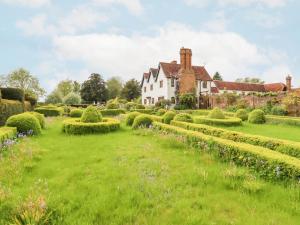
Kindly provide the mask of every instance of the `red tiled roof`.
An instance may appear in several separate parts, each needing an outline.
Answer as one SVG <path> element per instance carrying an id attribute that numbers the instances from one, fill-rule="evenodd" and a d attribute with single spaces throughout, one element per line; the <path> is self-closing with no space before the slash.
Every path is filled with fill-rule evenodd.
<path id="1" fill-rule="evenodd" d="M 240 91 L 248 91 L 261 92 L 265 92 L 265 89 L 263 84 L 244 83 L 232 82 L 228 82 L 224 81 L 214 80 L 214 82 L 216 86 L 219 90 L 223 90 Z"/>
<path id="2" fill-rule="evenodd" d="M 178 77 L 178 73 L 181 67 L 181 65 L 176 63 L 175 62 L 171 63 L 160 62 L 161 68 L 168 79 L 169 78 L 173 77 L 176 78 Z M 193 71 L 194 70 L 196 77 L 197 80 L 209 81 L 212 80 L 210 76 L 204 67 L 200 66 L 192 66 Z"/>
<path id="3" fill-rule="evenodd" d="M 264 87 L 266 92 L 277 92 L 286 91 L 286 85 L 282 83 L 273 83 L 269 84 L 265 84 Z"/>
<path id="4" fill-rule="evenodd" d="M 215 87 L 211 87 L 211 92 L 215 94 L 218 93 L 219 93 L 219 92 L 218 88 Z"/>
<path id="5" fill-rule="evenodd" d="M 144 73 L 143 76 L 144 79 L 148 79 L 150 77 L 150 73 Z"/>

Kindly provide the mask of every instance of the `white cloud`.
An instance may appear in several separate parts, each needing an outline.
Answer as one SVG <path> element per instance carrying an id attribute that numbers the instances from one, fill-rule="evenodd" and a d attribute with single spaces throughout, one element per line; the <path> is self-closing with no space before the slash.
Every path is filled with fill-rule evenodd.
<path id="1" fill-rule="evenodd" d="M 31 7 L 39 7 L 47 5 L 51 3 L 51 0 L 0 0 L 0 3 L 4 3 L 12 5 L 24 6 Z"/>
<path id="2" fill-rule="evenodd" d="M 159 29 L 156 36 L 134 35 L 128 36 L 113 34 L 103 34 L 69 35 L 59 36 L 54 39 L 54 45 L 57 56 L 62 60 L 72 61 L 84 63 L 89 70 L 99 72 L 107 76 L 119 75 L 125 80 L 133 77 L 140 79 L 143 72 L 147 71 L 150 66 L 157 66 L 159 61 L 169 61 L 179 58 L 179 49 L 183 46 L 192 48 L 193 52 L 193 64 L 201 65 L 205 64 L 210 73 L 217 71 L 221 72 L 227 80 L 233 80 L 241 75 L 257 75 L 269 70 L 278 64 L 280 53 L 275 57 L 271 57 L 273 54 L 272 50 L 261 50 L 255 45 L 249 42 L 238 34 L 230 32 L 213 33 L 195 30 L 184 25 L 173 23 Z M 289 70 L 285 63 L 281 62 L 281 66 L 282 80 Z M 267 81 L 272 81 L 272 76 L 263 75 Z M 261 71 L 256 70 L 261 67 L 265 68 Z"/>
<path id="3" fill-rule="evenodd" d="M 254 5 L 260 5 L 270 7 L 281 7 L 286 5 L 286 3 L 290 0 L 209 0 L 184 0 L 186 3 L 187 4 L 191 6 L 203 7 L 208 5 L 209 4 L 217 4 L 220 6 L 235 5 L 244 7 Z"/>
<path id="4" fill-rule="evenodd" d="M 122 5 L 126 7 L 130 12 L 134 14 L 139 15 L 143 12 L 143 7 L 141 2 L 139 1 L 141 0 L 93 0 L 93 2 L 99 5 L 104 6 L 108 6 L 114 4 Z"/>
<path id="5" fill-rule="evenodd" d="M 249 21 L 252 21 L 258 25 L 265 28 L 273 28 L 278 26 L 282 24 L 283 22 L 281 16 L 277 15 L 264 13 L 259 11 L 254 12 L 250 13 L 246 16 Z"/>

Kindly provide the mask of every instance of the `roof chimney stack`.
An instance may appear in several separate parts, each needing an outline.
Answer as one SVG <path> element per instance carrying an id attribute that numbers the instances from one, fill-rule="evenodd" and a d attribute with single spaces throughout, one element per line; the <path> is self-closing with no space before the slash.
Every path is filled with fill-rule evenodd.
<path id="1" fill-rule="evenodd" d="M 180 57 L 181 69 L 184 70 L 191 70 L 192 68 L 192 50 L 187 48 L 182 47 L 180 50 Z"/>
<path id="2" fill-rule="evenodd" d="M 289 74 L 286 78 L 286 83 L 287 91 L 291 91 L 292 87 L 292 78 Z"/>

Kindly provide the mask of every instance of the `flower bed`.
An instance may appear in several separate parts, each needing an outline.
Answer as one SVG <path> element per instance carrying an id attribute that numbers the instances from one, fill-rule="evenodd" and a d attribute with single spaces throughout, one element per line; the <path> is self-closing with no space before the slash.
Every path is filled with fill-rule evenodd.
<path id="1" fill-rule="evenodd" d="M 242 120 L 240 118 L 228 117 L 224 119 L 214 119 L 206 117 L 200 116 L 196 117 L 194 117 L 194 123 L 201 124 L 211 125 L 216 126 L 238 126 L 242 125 Z"/>
<path id="2" fill-rule="evenodd" d="M 105 133 L 111 132 L 119 129 L 120 127 L 120 121 L 115 119 L 109 118 L 104 118 L 101 122 L 93 123 L 85 123 L 80 121 L 80 119 L 68 119 L 64 121 L 63 122 L 63 132 L 67 133 L 68 134 L 82 135 L 86 134 Z"/>

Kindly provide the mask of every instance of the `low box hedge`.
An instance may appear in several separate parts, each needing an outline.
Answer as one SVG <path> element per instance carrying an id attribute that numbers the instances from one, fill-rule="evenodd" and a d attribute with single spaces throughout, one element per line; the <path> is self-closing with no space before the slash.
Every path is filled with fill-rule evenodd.
<path id="1" fill-rule="evenodd" d="M 6 141 L 6 140 L 14 138 L 17 134 L 17 128 L 13 127 L 1 127 L 0 130 L 0 145 Z"/>
<path id="2" fill-rule="evenodd" d="M 21 102 L 24 102 L 25 95 L 23 90 L 16 88 L 2 88 L 0 89 L 1 91 L 1 95 L 2 99 L 13 100 L 17 100 Z"/>
<path id="3" fill-rule="evenodd" d="M 127 112 L 123 109 L 106 109 L 104 110 L 100 110 L 101 114 L 104 116 L 117 116 L 121 114 L 125 114 Z"/>
<path id="4" fill-rule="evenodd" d="M 53 106 L 50 107 L 46 106 L 42 106 L 44 107 L 39 107 L 34 109 L 34 111 L 42 114 L 46 117 L 54 117 L 61 116 L 63 114 L 64 110 L 62 108 Z"/>
<path id="5" fill-rule="evenodd" d="M 154 129 L 161 130 L 166 133 L 172 133 L 184 137 L 187 143 L 204 150 L 213 151 L 224 161 L 231 161 L 238 165 L 242 165 L 256 171 L 261 176 L 267 179 L 284 181 L 292 179 L 298 182 L 300 177 L 300 160 L 296 158 L 265 148 L 258 146 L 254 146 L 249 144 L 236 142 L 216 137 L 209 136 L 196 131 L 192 131 L 157 122 L 153 122 Z"/>
<path id="6" fill-rule="evenodd" d="M 11 116 L 25 112 L 24 111 L 24 107 L 22 102 L 14 100 L 11 100 L 1 99 L 0 104 L 0 126 L 4 125 L 7 119 Z"/>
<path id="7" fill-rule="evenodd" d="M 153 114 L 155 111 L 151 109 L 134 109 L 130 110 L 131 112 L 136 111 L 134 112 L 139 112 L 143 114 Z"/>
<path id="8" fill-rule="evenodd" d="M 175 121 L 171 121 L 171 125 L 182 128 L 186 129 L 200 132 L 204 134 L 231 140 L 237 142 L 241 142 L 250 144 L 267 148 L 295 157 L 300 158 L 300 143 L 291 141 L 278 139 L 257 135 L 253 135 L 240 132 L 232 131 L 220 128 L 218 128 L 202 124 L 194 124 Z"/>
<path id="9" fill-rule="evenodd" d="M 63 122 L 63 129 L 62 127 L 63 132 L 67 133 L 68 134 L 78 135 L 93 134 L 102 133 L 106 133 L 118 130 L 120 127 L 120 121 L 110 118 L 104 118 L 102 122 L 94 123 L 84 123 L 79 121 L 81 120 L 77 118 L 75 119 L 68 119 L 64 121 Z"/>
<path id="10" fill-rule="evenodd" d="M 194 117 L 194 123 L 199 124 L 203 124 L 217 126 L 238 126 L 242 125 L 242 120 L 240 118 L 228 117 L 224 119 L 214 119 L 202 116 L 197 116 L 199 117 Z"/>
<path id="11" fill-rule="evenodd" d="M 300 126 L 300 118 L 298 117 L 279 116 L 275 116 L 267 115 L 266 118 L 266 123 L 273 124 L 282 124 L 294 126 Z"/>

